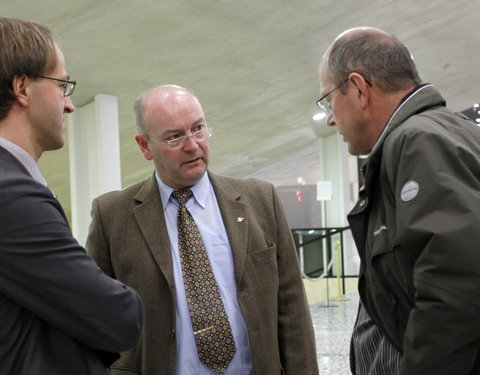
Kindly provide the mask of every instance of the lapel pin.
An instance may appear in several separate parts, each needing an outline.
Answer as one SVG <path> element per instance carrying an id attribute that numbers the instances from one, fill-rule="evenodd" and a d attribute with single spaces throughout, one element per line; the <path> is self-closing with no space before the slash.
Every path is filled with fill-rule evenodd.
<path id="1" fill-rule="evenodd" d="M 237 217 L 237 222 L 241 222 L 245 219 L 243 217 Z"/>

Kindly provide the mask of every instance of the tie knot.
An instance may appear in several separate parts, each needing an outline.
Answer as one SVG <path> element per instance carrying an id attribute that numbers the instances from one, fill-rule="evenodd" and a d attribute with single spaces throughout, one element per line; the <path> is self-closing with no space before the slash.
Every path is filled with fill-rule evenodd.
<path id="1" fill-rule="evenodd" d="M 180 190 L 177 190 L 172 192 L 172 194 L 178 201 L 181 205 L 184 205 L 193 195 L 192 191 L 188 189 L 184 189 Z"/>

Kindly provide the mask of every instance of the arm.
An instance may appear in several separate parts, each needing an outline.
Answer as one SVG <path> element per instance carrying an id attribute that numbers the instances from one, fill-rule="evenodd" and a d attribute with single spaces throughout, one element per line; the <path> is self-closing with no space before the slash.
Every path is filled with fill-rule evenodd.
<path id="1" fill-rule="evenodd" d="M 279 284 L 278 301 L 278 332 L 281 361 L 286 375 L 314 375 L 318 374 L 317 356 L 312 322 L 301 276 L 297 254 L 290 230 L 282 204 L 276 192 L 272 187 L 275 223 L 277 230 L 277 257 Z"/>
<path id="2" fill-rule="evenodd" d="M 110 254 L 110 249 L 105 238 L 98 201 L 99 200 L 93 199 L 91 215 L 92 219 L 89 230 L 88 236 L 86 242 L 86 251 L 95 261 L 102 270 L 110 277 L 116 277 L 113 270 Z"/>
<path id="3" fill-rule="evenodd" d="M 408 319 L 403 347 L 404 354 L 400 374 L 445 374 L 470 373 L 479 352 L 480 321 L 478 317 L 480 288 L 479 240 L 480 214 L 478 207 L 480 196 L 480 164 L 477 156 L 469 150 L 468 141 L 460 141 L 445 132 L 430 132 L 426 123 L 423 131 L 410 133 L 401 141 L 397 140 L 395 156 L 399 158 L 395 173 L 396 179 L 395 188 L 397 235 L 403 252 L 409 253 L 413 262 L 414 305 Z M 411 201 L 406 202 L 401 199 L 401 190 L 405 183 L 412 179 L 420 185 L 418 195 Z"/>
<path id="4" fill-rule="evenodd" d="M 61 330 L 89 347 L 110 352 L 124 351 L 135 345 L 141 329 L 143 319 L 142 304 L 137 294 L 131 289 L 121 283 L 106 276 L 72 236 L 71 232 L 61 212 L 60 206 L 48 190 L 28 177 L 18 175 L 11 178 L 3 178 L 0 183 L 0 195 L 2 222 L 0 226 L 0 287 L 2 293 L 35 315 Z"/>

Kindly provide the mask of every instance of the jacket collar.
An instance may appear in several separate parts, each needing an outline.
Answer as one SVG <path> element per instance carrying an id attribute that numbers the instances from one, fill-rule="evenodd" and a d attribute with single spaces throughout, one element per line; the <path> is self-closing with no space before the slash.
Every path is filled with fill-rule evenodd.
<path id="1" fill-rule="evenodd" d="M 430 84 L 424 84 L 419 86 L 418 86 L 405 96 L 401 101 L 385 126 L 372 150 L 371 154 L 375 154 L 382 146 L 384 141 L 390 133 L 404 122 L 411 116 L 431 108 L 441 106 L 446 106 L 446 101 L 436 89 Z"/>
<path id="2" fill-rule="evenodd" d="M 409 117 L 435 107 L 447 105 L 444 98 L 441 95 L 431 84 L 425 84 L 417 87 L 403 98 L 385 126 L 365 164 L 362 166 L 362 172 L 364 179 L 364 183 L 360 189 L 360 199 L 352 210 L 349 215 L 354 215 L 363 211 L 368 207 L 369 193 L 366 187 L 370 187 L 376 175 L 379 171 L 382 155 L 384 142 L 393 131 L 404 123 Z"/>
<path id="3" fill-rule="evenodd" d="M 146 180 L 133 199 L 139 204 L 134 209 L 134 213 L 142 233 L 154 258 L 169 284 L 174 286 L 173 267 L 168 236 L 160 197 L 154 173 L 150 178 Z M 226 229 L 233 255 L 237 287 L 242 287 L 242 276 L 244 271 L 247 251 L 248 229 L 248 219 L 245 205 L 242 201 L 242 197 L 235 184 L 235 180 L 217 175 L 208 171 L 208 176 L 213 186 L 224 224 Z"/>
<path id="4" fill-rule="evenodd" d="M 146 243 L 148 248 L 170 287 L 174 288 L 173 264 L 166 225 L 156 179 L 154 173 L 152 176 L 145 181 L 133 198 L 136 204 L 133 210 L 133 214 L 138 224 L 139 229 Z"/>

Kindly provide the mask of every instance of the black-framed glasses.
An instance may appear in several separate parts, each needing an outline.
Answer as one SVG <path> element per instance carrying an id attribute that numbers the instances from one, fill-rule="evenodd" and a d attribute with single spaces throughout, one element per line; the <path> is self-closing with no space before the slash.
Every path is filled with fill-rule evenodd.
<path id="1" fill-rule="evenodd" d="M 330 95 L 336 90 L 342 87 L 349 79 L 348 76 L 342 83 L 331 90 L 325 94 L 319 99 L 316 102 L 316 104 L 320 110 L 321 110 L 328 116 L 332 114 L 331 103 L 326 100 L 328 97 Z"/>
<path id="2" fill-rule="evenodd" d="M 76 86 L 76 81 L 72 81 L 55 78 L 47 76 L 40 75 L 36 75 L 37 78 L 41 78 L 48 79 L 60 82 L 64 83 L 63 84 L 62 86 L 64 91 L 64 96 L 68 96 L 72 95 Z"/>
<path id="3" fill-rule="evenodd" d="M 348 82 L 349 78 L 348 76 L 342 83 L 328 92 L 319 99 L 316 101 L 316 105 L 329 117 L 332 113 L 331 103 L 325 99 L 330 95 L 336 90 L 340 88 L 346 83 Z M 368 86 L 372 87 L 372 86 L 371 82 L 363 77 Z"/>

